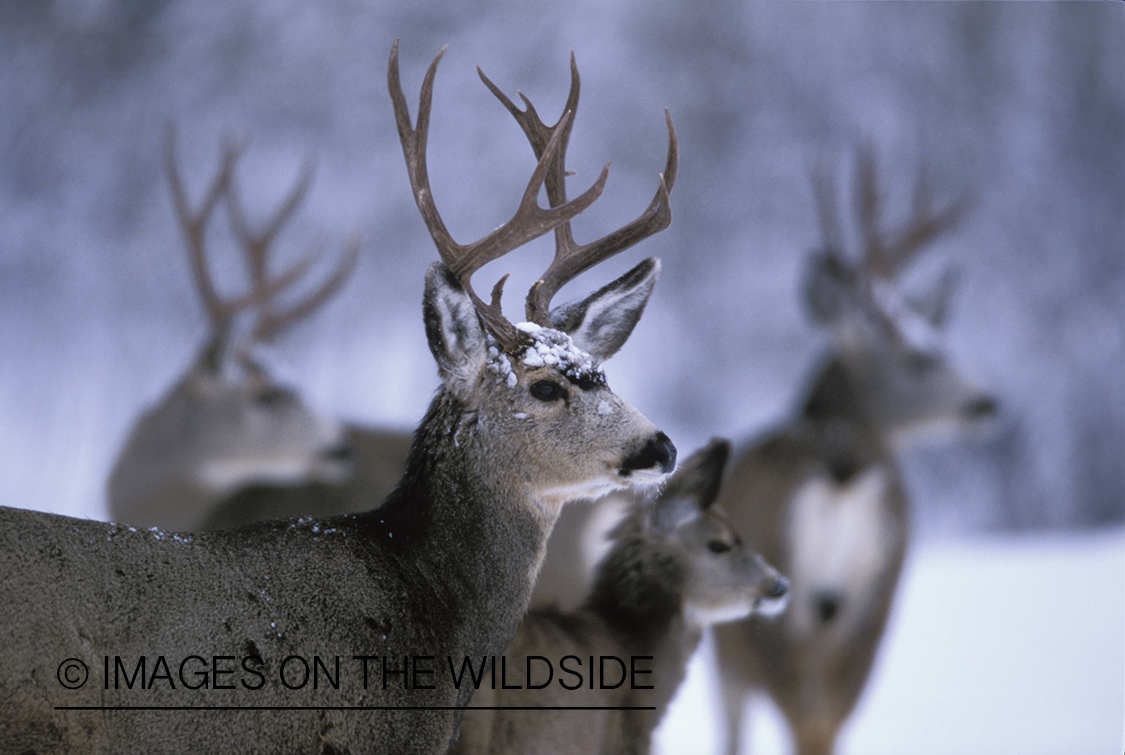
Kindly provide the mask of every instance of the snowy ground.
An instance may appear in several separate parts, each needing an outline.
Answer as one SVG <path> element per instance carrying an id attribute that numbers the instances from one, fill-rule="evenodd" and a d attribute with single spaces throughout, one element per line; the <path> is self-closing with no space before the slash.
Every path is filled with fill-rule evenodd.
<path id="1" fill-rule="evenodd" d="M 918 544 L 912 556 L 882 656 L 871 685 L 841 743 L 840 755 L 956 754 L 1095 755 L 1122 753 L 1125 715 L 1125 531 L 1113 530 L 1094 534 L 980 537 Z M 661 755 L 719 751 L 717 702 L 708 647 L 695 660 L 689 678 L 657 737 Z M 779 717 L 773 710 L 759 706 L 754 712 L 750 745 L 742 751 L 762 755 L 788 752 Z"/>

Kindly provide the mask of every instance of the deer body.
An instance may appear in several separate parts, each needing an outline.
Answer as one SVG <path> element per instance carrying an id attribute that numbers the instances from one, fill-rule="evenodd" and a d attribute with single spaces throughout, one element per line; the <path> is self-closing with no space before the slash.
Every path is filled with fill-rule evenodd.
<path id="1" fill-rule="evenodd" d="M 879 446 L 863 428 L 836 419 L 803 417 L 736 452 L 720 501 L 751 546 L 791 578 L 790 605 L 773 624 L 752 618 L 714 628 L 731 742 L 737 742 L 747 695 L 762 684 L 787 717 L 800 753 L 830 753 L 836 734 L 857 701 L 869 675 L 893 599 L 908 542 L 906 498 L 897 465 L 888 450 Z"/>
<path id="2" fill-rule="evenodd" d="M 743 617 L 754 611 L 777 612 L 784 602 L 787 584 L 759 555 L 746 548 L 724 515 L 712 506 L 729 449 L 727 441 L 714 441 L 685 462 L 672 477 L 666 489 L 643 504 L 635 505 L 613 532 L 614 544 L 599 565 L 593 586 L 581 607 L 572 611 L 542 609 L 529 611 L 504 654 L 504 678 L 481 689 L 463 720 L 462 735 L 451 752 L 463 755 L 514 753 L 648 753 L 652 734 L 682 681 L 702 633 L 711 622 Z M 594 685 L 593 660 L 611 657 L 609 672 Z M 548 683 L 540 659 L 547 659 L 558 682 Z M 576 667 L 591 680 L 574 679 Z M 542 710 L 553 705 L 571 710 Z M 566 667 L 567 658 L 582 665 Z"/>
<path id="3" fill-rule="evenodd" d="M 956 208 L 933 212 L 919 191 L 911 221 L 895 236 L 876 229 L 879 206 L 873 164 L 862 155 L 857 167 L 859 226 L 866 240 L 860 262 L 844 258 L 829 185 L 820 186 L 821 217 L 828 250 L 813 257 L 806 289 L 810 311 L 818 321 L 833 328 L 835 339 L 796 412 L 774 430 L 736 452 L 719 501 L 750 545 L 791 578 L 789 610 L 773 624 L 751 618 L 715 627 L 715 638 L 727 725 L 728 753 L 738 753 L 745 700 L 755 690 L 764 689 L 779 707 L 791 730 L 795 751 L 801 755 L 828 755 L 867 682 L 888 618 L 909 540 L 908 500 L 897 460 L 903 448 L 932 426 L 963 427 L 993 413 L 996 401 L 961 374 L 939 348 L 934 333 L 943 324 L 948 278 L 938 282 L 941 290 L 924 299 L 932 306 L 928 310 L 890 288 L 892 280 L 925 243 L 951 222 Z"/>
<path id="4" fill-rule="evenodd" d="M 176 531 L 201 529 L 208 512 L 219 502 L 251 483 L 290 485 L 312 480 L 325 484 L 338 484 L 351 476 L 345 453 L 348 435 L 342 422 L 313 411 L 293 389 L 277 383 L 231 381 L 208 368 L 195 367 L 137 420 L 111 472 L 107 489 L 110 519 L 138 527 L 157 527 Z"/>
<path id="5" fill-rule="evenodd" d="M 444 664 L 502 652 L 520 621 L 558 509 L 569 500 L 663 479 L 675 466 L 675 448 L 643 415 L 610 391 L 600 367 L 628 338 L 654 285 L 659 264 L 650 259 L 568 309 L 569 317 L 556 328 L 552 319 L 518 328 L 476 298 L 468 284 L 479 251 L 496 258 L 575 216 L 597 196 L 601 183 L 578 200 L 543 211 L 535 202 L 547 164 L 561 159 L 556 138 L 541 160 L 514 219 L 472 246 L 437 245 L 443 260 L 427 272 L 423 309 L 427 337 L 443 383 L 416 433 L 402 482 L 381 506 L 363 514 L 262 522 L 223 532 L 168 534 L 13 509 L 0 509 L 0 624 L 15 661 L 0 668 L 0 753 L 443 753 L 455 735 L 459 714 L 473 690 L 443 672 Z M 400 670 L 408 657 L 429 656 L 437 670 L 402 688 L 353 674 L 332 683 L 289 689 L 282 668 L 299 656 L 315 671 L 317 658 L 355 664 L 355 656 L 385 659 Z M 103 665 L 143 657 L 165 658 L 139 698 L 98 677 Z M 235 687 L 193 689 L 176 674 L 195 655 L 240 667 L 245 675 L 214 674 Z M 403 140 L 412 186 L 420 181 L 416 159 L 424 155 L 425 129 Z M 402 134 L 410 129 L 398 80 L 396 42 L 388 79 Z M 125 705 L 196 707 L 208 704 L 251 708 L 219 711 L 139 711 Z M 74 671 L 59 668 L 64 659 L 80 659 L 91 672 L 90 683 L 71 689 Z M 423 88 L 420 125 L 427 120 L 435 59 Z M 440 223 L 433 205 L 422 208 L 427 224 Z M 65 710 L 59 706 L 107 706 L 113 710 Z M 562 284 L 553 265 L 543 277 Z"/>
<path id="6" fill-rule="evenodd" d="M 345 513 L 357 513 L 368 508 L 367 501 L 384 499 L 394 488 L 404 471 L 409 453 L 411 438 L 410 433 L 345 424 L 341 447 L 347 450 L 344 479 L 306 479 L 289 484 L 261 482 L 246 483 L 212 506 L 200 523 L 193 529 L 204 530 L 228 529 L 267 519 L 308 516 L 321 517 Z"/>

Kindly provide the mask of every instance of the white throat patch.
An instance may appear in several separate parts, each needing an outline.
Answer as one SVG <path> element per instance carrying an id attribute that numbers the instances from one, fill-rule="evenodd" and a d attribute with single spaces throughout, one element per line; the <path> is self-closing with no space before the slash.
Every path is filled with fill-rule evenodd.
<path id="1" fill-rule="evenodd" d="M 817 608 L 818 596 L 834 595 L 839 597 L 840 615 L 833 619 L 834 625 L 845 626 L 861 613 L 871 583 L 879 576 L 888 555 L 893 548 L 895 535 L 885 517 L 883 501 L 888 491 L 888 473 L 880 466 L 873 466 L 847 483 L 839 484 L 829 478 L 819 477 L 810 480 L 794 492 L 787 532 L 792 558 L 790 567 L 791 593 L 787 619 L 801 635 L 811 634 L 820 624 Z"/>

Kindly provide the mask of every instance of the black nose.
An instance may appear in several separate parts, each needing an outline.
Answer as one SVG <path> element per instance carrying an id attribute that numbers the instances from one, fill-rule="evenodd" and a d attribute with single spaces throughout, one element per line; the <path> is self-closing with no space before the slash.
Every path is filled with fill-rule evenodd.
<path id="1" fill-rule="evenodd" d="M 663 473 L 668 474 L 674 470 L 677 453 L 675 447 L 667 436 L 663 432 L 659 432 L 654 436 L 650 437 L 640 449 L 630 455 L 624 462 L 622 466 L 622 472 L 627 472 L 657 468 Z"/>
<path id="2" fill-rule="evenodd" d="M 769 587 L 767 591 L 767 596 L 771 598 L 779 598 L 783 596 L 788 592 L 789 588 L 788 580 L 783 577 L 778 577 Z"/>
<path id="3" fill-rule="evenodd" d="M 998 402 L 990 396 L 984 396 L 973 400 L 966 406 L 966 411 L 969 416 L 975 418 L 982 418 L 990 416 L 996 413 L 998 409 Z"/>
<path id="4" fill-rule="evenodd" d="M 842 601 L 842 596 L 837 591 L 831 590 L 824 590 L 816 593 L 814 603 L 817 616 L 822 624 L 827 624 L 835 618 L 841 609 Z"/>

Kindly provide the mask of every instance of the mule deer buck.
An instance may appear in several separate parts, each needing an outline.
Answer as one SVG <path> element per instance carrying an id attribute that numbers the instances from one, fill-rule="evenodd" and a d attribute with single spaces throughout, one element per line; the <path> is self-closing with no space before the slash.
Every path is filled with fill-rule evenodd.
<path id="1" fill-rule="evenodd" d="M 394 484 L 408 449 L 408 438 L 397 436 L 391 431 L 359 430 L 349 426 L 349 445 L 353 450 L 354 476 L 345 484 L 314 481 L 298 485 L 258 484 L 245 487 L 218 505 L 204 521 L 202 529 L 219 529 L 277 516 L 325 515 L 363 510 L 373 494 L 384 495 L 382 487 Z M 573 594 L 586 574 L 575 554 L 589 512 L 581 507 L 567 507 L 562 510 L 558 527 L 553 530 L 544 563 L 532 595 L 532 605 L 548 605 Z M 483 82 L 512 114 L 527 136 L 536 159 L 541 159 L 554 128 L 563 128 L 561 156 L 564 152 L 579 101 L 580 79 L 573 54 L 570 63 L 572 84 L 563 110 L 570 113 L 569 119 L 550 127 L 544 124 L 529 101 L 525 98 L 526 110 L 521 110 L 478 69 Z M 560 159 L 549 168 L 544 183 L 549 204 L 554 207 L 565 203 L 565 167 Z M 575 241 L 568 221 L 555 228 L 556 247 L 574 247 Z M 666 188 L 671 193 L 676 177 L 675 162 L 669 164 L 663 177 Z M 620 251 L 641 240 L 643 235 L 619 236 Z"/>
<path id="2" fill-rule="evenodd" d="M 714 502 L 730 448 L 728 441 L 715 440 L 682 463 L 661 493 L 639 499 L 611 534 L 613 545 L 597 569 L 594 585 L 581 608 L 567 613 L 543 609 L 528 612 L 504 654 L 500 681 L 495 674 L 478 691 L 462 722 L 461 737 L 450 751 L 459 755 L 523 753 L 643 754 L 649 752 L 651 736 L 680 685 L 706 626 L 758 612 L 773 615 L 783 608 L 787 582 L 757 554 L 749 550 Z"/>
<path id="3" fill-rule="evenodd" d="M 473 689 L 453 678 L 453 664 L 502 652 L 519 624 L 558 508 L 568 500 L 664 479 L 674 466 L 675 449 L 665 435 L 608 388 L 600 363 L 621 348 L 652 288 L 657 263 L 650 259 L 573 306 L 551 311 L 551 295 L 579 269 L 587 269 L 616 251 L 614 238 L 557 256 L 530 292 L 529 323 L 518 328 L 501 314 L 499 284 L 490 304 L 480 301 L 469 284 L 473 271 L 576 216 L 599 196 L 607 174 L 572 202 L 544 210 L 536 203 L 545 175 L 562 146 L 558 135 L 548 144 L 512 219 L 472 245 L 452 241 L 427 186 L 426 144 L 437 55 L 424 78 L 416 127 L 412 126 L 399 80 L 396 42 L 390 57 L 388 82 L 413 194 L 442 259 L 426 273 L 422 314 L 442 384 L 416 432 L 405 475 L 384 504 L 363 514 L 254 523 L 236 530 L 175 535 L 15 509 L 0 509 L 0 622 L 5 628 L 9 655 L 0 673 L 0 741 L 3 752 L 441 753 L 446 750 Z M 658 232 L 671 220 L 667 192 L 662 184 L 649 208 L 627 227 L 643 236 Z M 150 710 L 151 706 L 238 708 L 234 710 Z M 96 677 L 82 687 L 82 665 Z M 133 676 L 118 684 L 119 666 Z M 668 161 L 677 161 L 672 140 Z"/>
<path id="4" fill-rule="evenodd" d="M 896 459 L 903 446 L 929 425 L 966 425 L 994 413 L 996 401 L 960 375 L 933 336 L 943 324 L 951 279 L 945 275 L 928 295 L 911 300 L 894 283 L 928 243 L 952 224 L 961 210 L 958 202 L 937 209 L 919 180 L 910 219 L 893 233 L 880 229 L 882 205 L 873 157 L 865 150 L 857 157 L 854 178 L 862 256 L 846 256 L 835 196 L 835 181 L 822 172 L 815 187 L 825 249 L 812 256 L 805 294 L 814 320 L 835 330 L 835 346 L 814 374 L 809 391 L 794 418 L 737 453 L 718 500 L 752 547 L 789 577 L 792 586 L 788 611 L 775 623 L 749 619 L 716 627 L 716 648 L 724 697 L 729 753 L 738 753 L 745 702 L 750 691 L 762 686 L 782 711 L 800 755 L 831 754 L 839 730 L 852 711 L 867 681 L 891 606 L 909 537 L 907 498 Z"/>
<path id="5" fill-rule="evenodd" d="M 192 208 L 177 165 L 172 131 L 168 132 L 166 167 L 174 211 L 184 236 L 194 283 L 208 318 L 210 333 L 193 363 L 171 390 L 136 421 L 110 473 L 107 490 L 110 519 L 136 526 L 186 530 L 197 529 L 213 505 L 250 482 L 337 481 L 348 476 L 349 439 L 342 424 L 309 408 L 297 391 L 275 379 L 255 351 L 326 303 L 353 272 L 359 244 L 351 243 L 330 275 L 315 289 L 295 301 L 283 304 L 278 299 L 307 275 L 318 254 L 310 252 L 280 274 L 270 273 L 271 247 L 302 201 L 312 176 L 307 169 L 260 232 L 252 231 L 233 183 L 241 148 L 231 143 L 224 150 L 219 171 L 206 190 L 198 211 Z M 245 259 L 251 286 L 244 295 L 222 297 L 215 286 L 208 256 L 208 227 L 221 202 L 225 205 L 233 235 Z M 245 333 L 236 333 L 239 318 L 252 319 Z"/>

